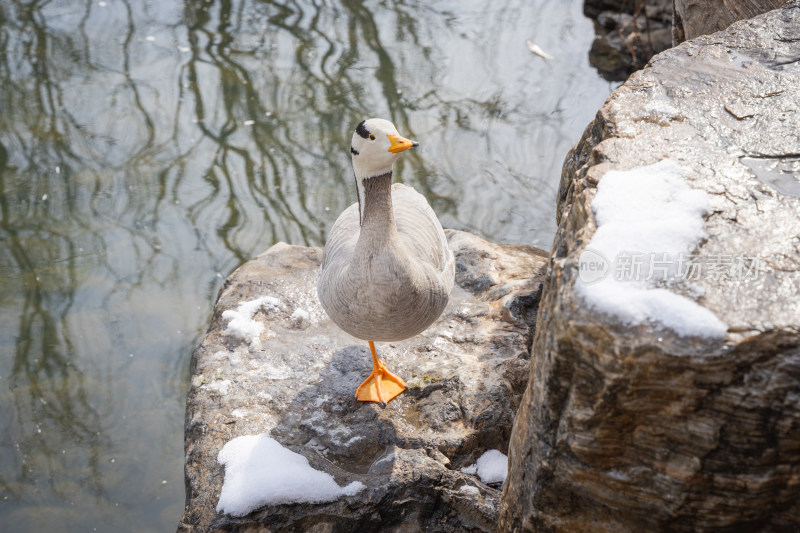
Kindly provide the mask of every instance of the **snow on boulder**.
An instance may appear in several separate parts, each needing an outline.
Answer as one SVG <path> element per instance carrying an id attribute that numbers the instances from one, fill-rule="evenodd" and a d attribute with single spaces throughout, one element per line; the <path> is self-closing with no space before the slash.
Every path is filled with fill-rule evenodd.
<path id="1" fill-rule="evenodd" d="M 216 510 L 235 516 L 243 516 L 264 505 L 294 503 L 321 503 L 331 501 L 343 496 L 353 496 L 365 487 L 362 483 L 355 481 L 343 487 L 339 486 L 330 474 L 312 468 L 305 457 L 286 448 L 266 434 L 239 436 L 224 445 L 218 456 L 218 462 L 225 466 L 225 477 Z"/>

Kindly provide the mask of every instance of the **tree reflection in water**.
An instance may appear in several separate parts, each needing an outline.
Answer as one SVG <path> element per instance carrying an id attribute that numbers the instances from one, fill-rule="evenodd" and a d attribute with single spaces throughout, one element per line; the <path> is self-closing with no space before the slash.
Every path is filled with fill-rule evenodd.
<path id="1" fill-rule="evenodd" d="M 492 239 L 549 246 L 553 230 L 553 203 L 563 157 L 611 88 L 587 67 L 586 52 L 593 34 L 578 2 L 510 0 L 506 3 L 464 2 L 271 1 L 265 0 L 135 2 L 131 0 L 7 1 L 0 5 L 0 351 L 0 519 L 4 531 L 112 529 L 169 530 L 177 524 L 183 505 L 182 430 L 190 351 L 205 329 L 220 280 L 236 266 L 278 241 L 319 246 L 336 215 L 355 199 L 348 145 L 353 125 L 370 115 L 391 118 L 402 132 L 421 141 L 421 150 L 404 160 L 397 175 L 427 195 L 445 226 L 471 230 Z M 528 54 L 523 41 L 532 37 L 559 59 L 549 64 Z"/>

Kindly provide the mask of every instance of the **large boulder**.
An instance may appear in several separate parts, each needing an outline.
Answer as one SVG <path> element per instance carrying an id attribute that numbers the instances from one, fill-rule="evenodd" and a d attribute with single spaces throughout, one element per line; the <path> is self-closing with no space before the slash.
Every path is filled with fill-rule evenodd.
<path id="1" fill-rule="evenodd" d="M 179 531 L 360 531 L 379 530 L 494 531 L 499 507 L 499 486 L 460 469 L 472 466 L 488 449 L 506 453 L 513 419 L 528 377 L 532 336 L 547 253 L 531 247 L 493 244 L 465 232 L 447 231 L 456 260 L 456 288 L 442 317 L 421 335 L 405 341 L 376 346 L 390 369 L 405 379 L 410 389 L 385 407 L 355 401 L 355 387 L 370 374 L 371 360 L 366 344 L 343 333 L 329 320 L 317 301 L 315 285 L 322 253 L 320 249 L 278 244 L 242 266 L 227 279 L 220 292 L 209 331 L 192 356 L 192 380 L 187 402 L 185 436 L 187 502 Z M 332 475 L 340 487 L 358 480 L 366 488 L 328 503 L 300 503 L 264 506 L 238 518 L 216 511 L 225 473 L 217 458 L 224 445 L 238 436 L 267 434 L 281 445 L 306 457 L 312 467 Z"/>
<path id="2" fill-rule="evenodd" d="M 509 476 L 502 492 L 500 531 L 800 531 L 800 146 L 800 8 L 796 4 L 684 43 L 659 55 L 612 94 L 565 161 L 559 197 L 558 227 L 539 311 L 529 383 L 514 424 L 509 452 Z M 619 218 L 616 211 L 639 214 L 615 232 L 662 244 L 685 229 L 689 233 L 687 254 L 700 276 L 632 287 L 651 292 L 637 293 L 622 281 L 599 292 L 582 275 L 618 275 L 614 270 L 580 270 L 604 258 L 591 248 L 609 249 L 609 229 Z M 643 180 L 668 170 L 672 178 L 654 183 L 674 196 L 647 193 L 631 176 Z M 736 273 L 731 266 L 741 257 L 757 269 Z M 654 217 L 683 210 L 693 212 L 673 219 Z M 631 183 L 636 195 L 619 188 L 621 183 Z M 669 309 L 687 312 L 668 316 Z"/>

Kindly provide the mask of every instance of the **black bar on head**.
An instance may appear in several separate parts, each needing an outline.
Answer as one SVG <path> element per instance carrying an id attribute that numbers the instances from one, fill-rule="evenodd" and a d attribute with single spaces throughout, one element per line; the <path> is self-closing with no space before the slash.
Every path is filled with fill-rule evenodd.
<path id="1" fill-rule="evenodd" d="M 366 128 L 365 125 L 365 121 L 361 121 L 363 122 L 359 123 L 355 131 L 358 135 L 365 139 L 369 138 L 369 132 Z"/>

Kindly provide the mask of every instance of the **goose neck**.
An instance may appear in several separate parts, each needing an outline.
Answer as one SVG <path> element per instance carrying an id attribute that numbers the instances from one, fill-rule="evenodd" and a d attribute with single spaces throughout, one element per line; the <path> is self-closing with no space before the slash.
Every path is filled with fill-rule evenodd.
<path id="1" fill-rule="evenodd" d="M 379 176 L 360 179 L 359 188 L 359 200 L 361 215 L 362 234 L 366 233 L 376 235 L 396 233 L 396 228 L 393 213 L 391 194 L 392 173 L 390 171 Z"/>

